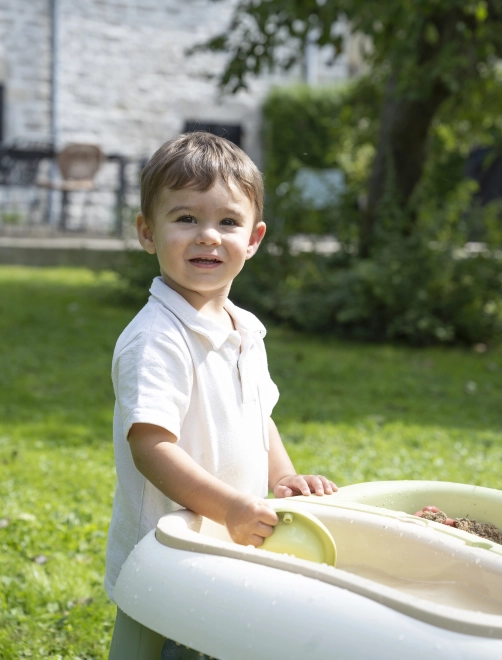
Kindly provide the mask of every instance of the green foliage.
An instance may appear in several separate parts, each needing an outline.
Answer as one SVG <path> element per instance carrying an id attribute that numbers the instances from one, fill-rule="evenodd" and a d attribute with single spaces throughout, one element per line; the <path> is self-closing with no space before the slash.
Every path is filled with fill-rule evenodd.
<path id="1" fill-rule="evenodd" d="M 462 185 L 438 208 L 431 204 L 423 206 L 419 221 L 420 231 L 407 237 L 393 230 L 400 219 L 394 219 L 388 228 L 382 224 L 378 247 L 371 258 L 362 260 L 350 250 L 350 243 L 340 245 L 340 251 L 330 256 L 314 253 L 291 254 L 287 236 L 273 233 L 234 281 L 230 297 L 237 304 L 268 320 L 306 331 L 369 341 L 403 341 L 414 345 L 491 342 L 498 341 L 502 336 L 502 259 L 500 255 L 500 205 L 494 204 L 479 212 L 479 224 L 495 238 L 483 250 L 471 253 L 465 243 L 473 222 L 464 219 L 466 205 L 470 203 L 470 186 Z M 130 253 L 119 274 L 118 297 L 140 305 L 146 302 L 151 281 L 158 273 L 158 264 L 152 256 L 140 251 Z"/>
<path id="2" fill-rule="evenodd" d="M 395 192 L 389 185 L 383 198 L 370 259 L 357 258 L 357 234 L 361 213 L 356 206 L 369 171 L 379 121 L 375 112 L 380 94 L 378 81 L 365 79 L 341 89 L 299 87 L 274 89 L 264 108 L 267 201 L 266 210 L 270 241 L 278 250 L 256 256 L 234 284 L 233 297 L 243 305 L 299 328 L 373 340 L 399 339 L 414 343 L 489 341 L 501 335 L 501 261 L 498 257 L 502 243 L 499 203 L 482 208 L 473 202 L 478 184 L 464 179 L 465 158 L 474 145 L 502 143 L 502 130 L 498 114 L 502 91 L 487 85 L 487 100 L 484 115 L 479 106 L 473 114 L 467 101 L 461 105 L 446 104 L 434 124 L 430 141 L 431 154 L 422 180 L 411 201 L 414 214 L 414 231 L 409 231 L 409 211 L 396 204 Z M 294 184 L 296 171 L 302 167 L 322 168 L 337 167 L 343 171 L 348 189 L 340 200 L 319 210 L 304 202 Z M 334 236 L 340 243 L 340 251 L 330 259 L 318 254 L 290 255 L 288 249 L 288 237 L 297 233 Z M 488 248 L 481 255 L 461 258 L 466 243 L 471 240 L 484 241 Z M 264 283 L 262 273 L 272 261 L 276 276 Z M 263 301 L 255 294 L 260 290 Z"/>
<path id="3" fill-rule="evenodd" d="M 381 99 L 381 87 L 376 79 L 363 78 L 356 82 L 342 86 L 313 88 L 305 85 L 277 88 L 271 92 L 264 105 L 264 146 L 266 201 L 265 214 L 274 241 L 279 240 L 278 235 L 302 233 L 333 234 L 339 241 L 355 244 L 360 220 L 357 211 L 357 201 L 364 188 L 374 154 L 378 123 L 375 111 Z M 332 168 L 342 171 L 345 183 L 345 190 L 338 204 L 328 204 L 322 208 L 317 208 L 302 199 L 301 191 L 295 186 L 295 176 L 301 167 L 317 171 Z"/>
<path id="4" fill-rule="evenodd" d="M 5 211 L 1 212 L 0 217 L 0 224 L 9 225 L 17 225 L 22 223 L 25 219 L 24 215 L 20 212 L 16 210 L 11 211 Z"/>
<path id="5" fill-rule="evenodd" d="M 465 205 L 470 202 L 469 186 L 462 185 L 441 207 L 424 206 L 418 220 L 419 231 L 406 237 L 394 229 L 400 223 L 399 214 L 386 227 L 383 222 L 380 228 L 377 247 L 369 259 L 361 259 L 342 244 L 339 251 L 331 256 L 311 253 L 292 255 L 284 244 L 279 254 L 271 254 L 266 248 L 249 262 L 234 283 L 232 297 L 235 302 L 251 309 L 256 313 L 303 330 L 372 341 L 398 340 L 413 344 L 494 342 L 502 338 L 502 261 L 500 247 L 500 205 L 493 204 L 480 213 L 480 223 L 486 233 L 491 225 L 495 239 L 477 251 L 470 252 L 465 239 L 472 223 L 465 220 Z"/>
<path id="6" fill-rule="evenodd" d="M 330 50 L 334 59 L 344 50 L 345 42 L 357 38 L 371 81 L 378 81 L 384 92 L 374 106 L 375 115 L 379 118 L 378 137 L 367 149 L 351 153 L 350 159 L 356 162 L 362 158 L 359 196 L 366 195 L 365 212 L 361 214 L 358 231 L 360 255 L 370 256 L 376 226 L 382 218 L 382 201 L 391 183 L 395 202 L 408 212 L 402 227 L 406 234 L 414 230 L 415 207 L 412 197 L 418 191 L 427 164 L 428 138 L 444 103 L 454 108 L 463 104 L 466 90 L 481 99 L 486 88 L 497 89 L 502 48 L 502 0 L 429 0 L 415 4 L 405 0 L 333 0 L 329 2 L 314 0 L 240 0 L 236 4 L 230 23 L 221 34 L 197 48 L 226 52 L 226 67 L 220 78 L 221 87 L 234 92 L 246 86 L 248 78 L 267 70 L 286 69 L 304 60 L 306 46 L 314 41 Z M 308 214 L 312 227 L 319 225 L 314 214 Z M 477 120 L 484 117 L 486 111 L 482 108 Z M 316 156 L 316 147 L 307 150 Z M 290 153 L 298 155 L 298 150 L 293 148 Z M 301 132 L 296 139 L 303 141 Z M 370 162 L 371 176 L 367 177 Z"/>
<path id="7" fill-rule="evenodd" d="M 406 209 L 400 206 L 390 180 L 382 197 L 370 258 L 361 260 L 357 256 L 358 236 L 366 187 L 379 132 L 384 74 L 380 71 L 339 87 L 314 88 L 303 85 L 273 89 L 264 106 L 264 137 L 267 236 L 263 247 L 246 266 L 232 286 L 232 300 L 264 317 L 305 330 L 368 340 L 399 340 L 416 344 L 496 341 L 501 332 L 501 258 L 502 237 L 500 204 L 482 208 L 475 204 L 477 185 L 464 179 L 465 159 L 474 146 L 491 145 L 498 154 L 502 143 L 502 123 L 499 110 L 502 105 L 501 67 L 487 65 L 476 80 L 466 80 L 462 94 L 445 102 L 433 122 L 429 142 L 429 156 L 424 173 Z M 294 179 L 300 168 L 319 170 L 335 167 L 343 172 L 347 189 L 338 201 L 318 209 L 303 199 Z M 158 269 L 155 257 L 132 251 L 120 271 L 123 295 L 143 301 Z M 334 237 L 340 244 L 340 252 L 330 258 L 317 254 L 291 255 L 289 239 L 298 233 Z M 488 250 L 478 255 L 460 259 L 466 241 L 484 241 Z"/>
<path id="8" fill-rule="evenodd" d="M 240 0 L 236 5 L 230 22 L 223 32 L 201 45 L 196 50 L 208 49 L 230 55 L 221 78 L 222 86 L 234 92 L 247 85 L 247 79 L 268 70 L 287 69 L 297 62 L 301 62 L 308 42 L 313 40 L 322 46 L 330 46 L 335 57 L 341 53 L 349 31 L 365 36 L 368 40 L 363 52 L 369 65 L 374 69 L 382 67 L 397 74 L 399 91 L 415 98 L 427 96 L 438 80 L 454 93 L 458 91 L 466 76 L 477 76 L 479 64 L 490 63 L 494 55 L 500 54 L 502 45 L 501 25 L 502 5 L 501 0 L 425 0 L 415 3 L 404 0 L 331 0 L 327 2 L 312 0 Z"/>
<path id="9" fill-rule="evenodd" d="M 330 48 L 334 59 L 343 51 L 345 40 L 359 37 L 367 73 L 359 82 L 338 90 L 275 90 L 265 106 L 265 131 L 267 210 L 272 269 L 280 278 L 264 282 L 261 272 L 268 254 L 257 256 L 235 283 L 233 296 L 244 305 L 298 327 L 370 339 L 397 338 L 416 343 L 493 340 L 500 335 L 500 224 L 500 208 L 479 209 L 472 201 L 476 190 L 463 182 L 466 155 L 477 145 L 496 146 L 493 154 L 500 153 L 502 92 L 500 59 L 502 52 L 502 0 L 426 0 L 417 4 L 402 0 L 289 0 L 239 0 L 224 32 L 198 48 L 224 52 L 229 57 L 219 83 L 230 92 L 245 87 L 249 78 L 268 70 L 286 69 L 302 61 L 309 41 Z M 347 183 L 347 191 L 339 204 L 313 209 L 294 186 L 296 172 L 302 167 L 342 169 Z M 340 253 L 330 259 L 314 254 L 291 257 L 287 237 L 298 233 L 330 234 L 340 242 Z M 471 258 L 459 258 L 459 251 L 469 239 L 486 242 L 488 253 Z M 256 291 L 266 292 L 262 302 Z"/>
<path id="10" fill-rule="evenodd" d="M 500 292 L 502 281 L 502 260 L 491 255 L 464 256 L 438 245 L 431 247 L 411 239 L 398 239 L 376 252 L 373 258 L 361 260 L 342 253 L 329 258 L 313 254 L 304 254 L 291 257 L 279 264 L 282 258 L 262 255 L 236 279 L 232 295 L 234 302 L 251 309 L 257 314 L 302 330 L 371 341 L 396 340 L 418 345 L 441 343 L 474 343 L 500 340 L 502 330 L 502 303 Z M 282 274 L 281 279 L 264 278 L 267 257 Z"/>
<path id="11" fill-rule="evenodd" d="M 379 128 L 378 111 L 382 98 L 382 79 L 363 77 L 352 83 L 336 87 L 313 87 L 301 85 L 273 89 L 263 106 L 265 178 L 267 198 L 266 213 L 269 229 L 278 233 L 319 233 L 332 234 L 345 243 L 357 244 L 357 231 L 362 217 L 357 204 L 363 199 L 375 151 Z M 441 206 L 460 204 L 474 218 L 476 210 L 470 207 L 470 200 L 477 191 L 476 186 L 464 184 L 466 160 L 472 149 L 481 146 L 493 147 L 490 159 L 500 154 L 502 142 L 502 121 L 499 110 L 502 105 L 502 67 L 497 75 L 500 79 L 496 85 L 491 77 L 466 84 L 462 98 L 452 99 L 444 104 L 433 123 L 429 140 L 429 155 L 422 179 L 414 194 L 407 212 L 413 211 L 423 217 L 427 214 L 436 219 Z M 304 202 L 294 184 L 296 172 L 301 168 L 319 169 L 336 168 L 343 172 L 347 189 L 339 204 L 317 209 Z M 389 205 L 397 205 L 388 192 L 380 213 L 384 226 L 389 224 Z M 487 236 L 476 235 L 476 240 L 486 240 Z M 451 216 L 451 208 L 444 211 Z"/>
<path id="12" fill-rule="evenodd" d="M 133 304 L 143 304 L 147 301 L 151 284 L 154 278 L 160 275 L 160 269 L 156 255 L 151 255 L 142 250 L 129 250 L 123 254 L 123 259 L 114 267 L 119 279 L 117 289 L 117 294 L 120 300 L 125 303 L 129 302 Z"/>

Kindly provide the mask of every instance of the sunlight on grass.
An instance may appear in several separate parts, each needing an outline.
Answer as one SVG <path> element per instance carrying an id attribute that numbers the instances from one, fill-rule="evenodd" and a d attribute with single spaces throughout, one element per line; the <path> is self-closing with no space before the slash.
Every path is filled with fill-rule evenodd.
<path id="1" fill-rule="evenodd" d="M 476 433 L 472 438 L 465 438 L 465 432 L 455 429 L 439 430 L 435 427 L 417 426 L 397 422 L 382 427 L 377 423 L 361 424 L 354 428 L 344 424 L 337 425 L 313 423 L 284 425 L 283 434 L 289 452 L 297 469 L 319 473 L 327 472 L 341 486 L 359 482 L 378 480 L 415 479 L 450 481 L 475 484 L 496 488 L 500 488 L 500 466 L 502 459 L 501 434 L 489 431 Z M 302 442 L 295 443 L 291 438 L 302 437 Z"/>
<path id="2" fill-rule="evenodd" d="M 116 278 L 108 273 L 97 274 L 81 269 L 39 269 L 0 267 L 0 502 L 0 658 L 7 660 L 22 658 L 106 659 L 115 610 L 102 589 L 105 545 L 115 481 L 111 435 L 114 397 L 110 377 L 111 357 L 116 339 L 136 311 L 117 304 Z M 274 416 L 298 471 L 328 474 L 339 486 L 362 481 L 396 479 L 435 479 L 499 487 L 502 456 L 502 425 L 500 417 L 502 349 L 492 347 L 482 354 L 469 349 L 410 349 L 405 347 L 364 345 L 307 337 L 273 328 L 267 337 L 270 370 L 282 393 Z"/>
<path id="3" fill-rule="evenodd" d="M 471 349 L 449 348 L 412 349 L 398 346 L 376 346 L 306 338 L 280 330 L 271 330 L 267 343 L 271 373 L 280 387 L 281 399 L 273 414 L 298 471 L 327 472 L 339 486 L 364 481 L 398 479 L 425 479 L 460 482 L 500 488 L 500 467 L 502 456 L 502 419 L 500 414 L 502 351 L 499 347 L 479 353 Z"/>
<path id="4" fill-rule="evenodd" d="M 111 305 L 115 279 L 113 275 L 74 269 L 38 269 L 0 267 L 0 332 L 2 337 L 0 383 L 0 497 L 3 504 L 0 514 L 1 611 L 0 616 L 0 657 L 6 660 L 23 657 L 83 658 L 106 658 L 113 624 L 114 608 L 103 591 L 104 552 L 115 481 L 111 436 L 113 393 L 109 376 L 111 356 L 116 338 L 135 312 Z"/>

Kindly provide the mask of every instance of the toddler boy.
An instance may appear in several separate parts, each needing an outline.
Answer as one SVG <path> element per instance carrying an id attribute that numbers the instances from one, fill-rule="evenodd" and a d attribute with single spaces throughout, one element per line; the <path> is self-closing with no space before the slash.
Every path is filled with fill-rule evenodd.
<path id="1" fill-rule="evenodd" d="M 270 488 L 276 497 L 332 493 L 337 487 L 324 476 L 297 475 L 270 416 L 279 394 L 269 375 L 264 342 L 265 329 L 255 316 L 235 306 L 228 299 L 231 284 L 248 259 L 255 254 L 267 230 L 262 218 L 263 186 L 261 174 L 246 154 L 226 139 L 196 131 L 165 143 L 144 167 L 141 180 L 141 211 L 137 217 L 138 240 L 146 251 L 157 256 L 161 275 L 153 280 L 149 301 L 119 337 L 114 354 L 112 372 L 116 401 L 114 420 L 114 447 L 118 481 L 108 539 L 105 587 L 111 599 L 121 566 L 137 542 L 156 525 L 160 517 L 183 506 L 226 526 L 234 542 L 258 546 L 270 535 L 279 518 L 264 500 Z M 162 658 L 187 658 L 186 652 L 166 640 Z"/>

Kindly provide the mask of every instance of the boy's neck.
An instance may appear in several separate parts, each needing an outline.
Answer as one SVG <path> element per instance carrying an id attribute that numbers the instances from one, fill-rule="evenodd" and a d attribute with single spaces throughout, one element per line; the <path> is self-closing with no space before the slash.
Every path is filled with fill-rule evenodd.
<path id="1" fill-rule="evenodd" d="M 169 278 L 163 277 L 164 283 L 180 295 L 193 307 L 199 312 L 210 318 L 227 329 L 234 330 L 235 326 L 232 318 L 224 306 L 226 302 L 230 288 L 230 285 L 217 294 L 212 293 L 210 296 L 206 296 L 202 293 L 178 287 L 175 282 L 170 281 Z"/>

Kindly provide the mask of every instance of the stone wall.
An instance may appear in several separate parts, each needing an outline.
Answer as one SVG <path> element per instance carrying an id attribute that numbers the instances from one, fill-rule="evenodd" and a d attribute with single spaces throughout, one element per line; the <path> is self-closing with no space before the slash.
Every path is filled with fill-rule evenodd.
<path id="1" fill-rule="evenodd" d="M 219 73 L 224 63 L 223 56 L 205 53 L 187 57 L 184 50 L 219 32 L 226 24 L 236 0 L 103 0 L 56 0 L 57 20 L 56 102 L 55 108 L 56 144 L 59 148 L 72 141 L 99 143 L 106 153 L 118 153 L 137 161 L 147 158 L 161 143 L 182 131 L 185 121 L 243 125 L 243 149 L 261 166 L 260 129 L 260 107 L 270 85 L 285 79 L 271 76 L 253 82 L 250 91 L 221 97 L 214 82 L 203 75 Z M 5 69 L 6 103 L 5 140 L 49 140 L 51 125 L 51 20 L 49 0 L 0 0 L 0 43 L 4 45 L 0 57 L 0 70 Z M 94 196 L 93 228 L 113 225 L 113 194 Z M 116 167 L 109 163 L 98 176 L 99 188 L 108 190 L 116 186 Z M 327 75 L 338 79 L 346 75 L 343 61 Z M 128 201 L 133 208 L 137 202 L 137 193 L 131 193 Z M 78 217 L 77 200 L 71 210 L 72 217 Z M 57 217 L 57 200 L 53 200 L 53 218 Z M 298 77 L 298 71 L 289 76 Z"/>
<path id="2" fill-rule="evenodd" d="M 50 133 L 50 80 L 51 58 L 51 25 L 48 0 L 0 0 L 0 81 L 5 87 L 4 137 L 9 141 L 20 138 L 27 138 L 48 140 Z"/>

